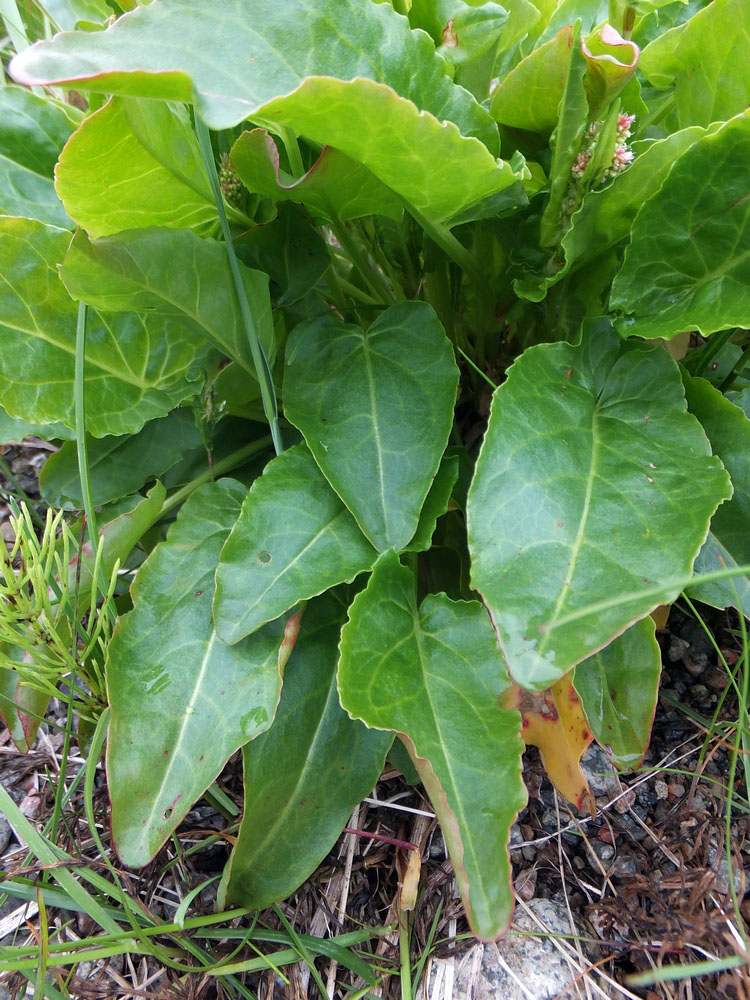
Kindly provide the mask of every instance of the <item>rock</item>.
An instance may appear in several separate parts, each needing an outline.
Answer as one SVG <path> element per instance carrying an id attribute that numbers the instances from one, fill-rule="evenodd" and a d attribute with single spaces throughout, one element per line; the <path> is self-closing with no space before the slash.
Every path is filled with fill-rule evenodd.
<path id="1" fill-rule="evenodd" d="M 457 954 L 453 1000 L 527 1000 L 532 997 L 536 1000 L 578 1000 L 579 992 L 576 987 L 566 989 L 578 974 L 576 957 L 570 965 L 551 937 L 538 937 L 516 934 L 511 930 L 505 938 L 495 944 L 474 944 Z M 581 927 L 571 927 L 565 904 L 552 900 L 535 898 L 527 904 L 546 929 L 542 929 L 533 917 L 518 906 L 512 927 L 527 932 L 567 935 L 581 933 Z M 427 996 L 435 997 L 434 984 L 439 964 L 436 960 L 432 967 Z"/>
<path id="2" fill-rule="evenodd" d="M 619 783 L 612 764 L 603 749 L 595 744 L 593 744 L 581 759 L 581 771 L 588 782 L 592 792 L 597 797 L 605 796 L 610 797 L 619 792 Z"/>
<path id="3" fill-rule="evenodd" d="M 12 830 L 7 820 L 4 816 L 0 815 L 0 856 L 4 853 L 8 846 L 12 835 Z"/>

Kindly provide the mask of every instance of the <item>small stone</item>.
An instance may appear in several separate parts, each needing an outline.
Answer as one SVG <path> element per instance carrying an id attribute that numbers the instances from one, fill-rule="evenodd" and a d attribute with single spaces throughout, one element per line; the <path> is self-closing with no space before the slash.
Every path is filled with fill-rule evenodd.
<path id="1" fill-rule="evenodd" d="M 685 789 L 684 785 L 677 783 L 668 783 L 668 792 L 670 796 L 675 798 L 679 798 L 685 795 Z"/>
<path id="2" fill-rule="evenodd" d="M 629 789 L 625 794 L 615 800 L 614 805 L 614 809 L 621 815 L 627 812 L 635 805 L 636 799 L 635 790 Z"/>
<path id="3" fill-rule="evenodd" d="M 643 782 L 636 788 L 636 798 L 639 804 L 647 808 L 651 807 L 658 801 L 658 796 L 654 788 L 647 782 Z"/>
<path id="4" fill-rule="evenodd" d="M 654 783 L 654 791 L 657 799 L 664 800 L 668 798 L 669 792 L 669 788 L 666 782 L 658 778 Z"/>
<path id="5" fill-rule="evenodd" d="M 527 902 L 534 898 L 536 893 L 537 881 L 537 869 L 533 867 L 524 870 L 517 875 L 514 880 L 514 887 L 517 894 L 521 899 Z"/>
<path id="6" fill-rule="evenodd" d="M 618 782 L 612 763 L 602 748 L 594 743 L 581 759 L 581 771 L 588 782 L 592 792 L 597 797 L 605 796 L 610 798 L 619 791 Z"/>
<path id="7" fill-rule="evenodd" d="M 579 870 L 579 871 L 585 868 L 585 862 L 583 858 L 576 854 L 573 858 L 572 862 L 575 868 Z"/>
<path id="8" fill-rule="evenodd" d="M 691 644 L 686 640 L 674 635 L 671 638 L 667 654 L 669 661 L 674 663 L 680 661 Z"/>
<path id="9" fill-rule="evenodd" d="M 536 858 L 537 853 L 537 849 L 531 845 L 525 845 L 521 850 L 521 854 L 526 861 L 533 862 Z"/>
<path id="10" fill-rule="evenodd" d="M 615 847 L 610 844 L 604 843 L 600 841 L 594 841 L 589 843 L 591 844 L 591 849 L 600 861 L 609 861 L 615 856 Z"/>
<path id="11" fill-rule="evenodd" d="M 12 830 L 7 820 L 4 816 L 0 815 L 0 856 L 4 853 L 8 846 L 12 835 Z"/>
<path id="12" fill-rule="evenodd" d="M 557 832 L 560 827 L 560 817 L 555 809 L 548 809 L 544 811 L 541 820 L 541 824 L 544 830 L 548 832 Z"/>
<path id="13" fill-rule="evenodd" d="M 615 858 L 610 870 L 610 875 L 622 877 L 629 875 L 636 874 L 639 869 L 636 859 L 631 854 L 624 854 Z"/>
<path id="14" fill-rule="evenodd" d="M 704 681 L 707 686 L 715 690 L 724 690 L 728 683 L 728 678 L 726 672 L 713 666 L 706 674 Z"/>
<path id="15" fill-rule="evenodd" d="M 686 671 L 693 677 L 698 677 L 704 672 L 708 664 L 708 655 L 704 652 L 700 652 L 690 649 L 686 654 L 683 661 Z"/>

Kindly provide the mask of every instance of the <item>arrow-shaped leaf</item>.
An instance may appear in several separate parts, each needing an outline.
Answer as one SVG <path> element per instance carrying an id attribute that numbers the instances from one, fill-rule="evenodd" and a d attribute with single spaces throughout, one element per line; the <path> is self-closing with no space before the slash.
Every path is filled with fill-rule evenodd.
<path id="1" fill-rule="evenodd" d="M 376 557 L 375 551 L 360 531 L 353 518 L 333 491 L 304 444 L 290 449 L 271 461 L 245 498 L 241 512 L 222 550 L 216 577 L 216 594 L 214 608 L 217 632 L 225 642 L 234 643 L 290 609 L 299 602 L 310 598 L 369 569 Z"/>
<path id="2" fill-rule="evenodd" d="M 0 353 L 0 402 L 11 416 L 42 424 L 59 421 L 69 428 L 75 428 L 73 393 L 77 308 L 60 281 L 57 269 L 71 241 L 69 232 L 26 219 L 1 218 L 0 223 L 0 329 L 4 349 Z M 107 315 L 88 310 L 85 366 L 87 430 L 95 436 L 133 433 L 193 395 L 207 349 L 204 339 L 178 318 L 159 315 Z"/>
<path id="3" fill-rule="evenodd" d="M 468 521 L 473 583 L 488 605 L 513 678 L 523 687 L 541 691 L 659 604 L 672 602 L 681 588 L 669 582 L 689 575 L 716 506 L 732 494 L 727 473 L 711 452 L 699 423 L 687 411 L 677 365 L 662 348 L 620 343 L 614 333 L 599 329 L 587 333 L 579 347 L 558 343 L 529 348 L 509 371 L 507 380 L 494 394 L 489 425 L 469 494 Z M 606 594 L 613 601 L 605 610 L 586 611 Z M 654 586 L 662 583 L 665 590 L 655 595 Z"/>
<path id="4" fill-rule="evenodd" d="M 286 417 L 301 430 L 316 461 L 374 546 L 380 550 L 405 548 L 414 535 L 423 505 L 450 434 L 458 379 L 452 348 L 433 309 L 425 303 L 411 302 L 389 307 L 366 329 L 344 324 L 329 316 L 297 326 L 287 343 L 284 391 Z"/>
<path id="5" fill-rule="evenodd" d="M 317 866 L 332 847 L 354 806 L 371 791 L 379 776 L 392 737 L 351 720 L 339 704 L 336 682 L 339 635 L 347 610 L 341 594 L 330 593 L 307 605 L 297 641 L 285 672 L 282 695 L 272 728 L 244 748 L 245 809 L 237 840 L 222 882 L 221 906 L 231 901 L 257 910 L 291 894 Z"/>
<path id="6" fill-rule="evenodd" d="M 251 638 L 230 648 L 223 644 L 214 631 L 211 613 L 213 579 L 220 548 L 238 514 L 246 489 L 240 483 L 225 479 L 197 490 L 182 508 L 165 541 L 158 546 L 140 570 L 132 589 L 134 609 L 119 621 L 109 647 L 107 667 L 108 694 L 112 710 L 107 753 L 107 769 L 112 811 L 112 838 L 121 861 L 136 868 L 147 863 L 218 774 L 231 753 L 271 725 L 278 700 L 283 666 L 288 652 L 283 622 L 277 621 Z"/>
<path id="7" fill-rule="evenodd" d="M 509 684 L 486 613 L 478 602 L 453 602 L 443 595 L 429 595 L 417 609 L 414 576 L 391 551 L 379 558 L 367 588 L 355 598 L 342 633 L 339 684 L 340 701 L 349 714 L 371 727 L 396 732 L 404 740 L 439 817 L 473 932 L 486 941 L 495 939 L 507 928 L 513 908 L 508 851 L 509 828 L 527 798 L 520 774 L 522 746 L 519 713 L 501 708 L 497 700 Z"/>

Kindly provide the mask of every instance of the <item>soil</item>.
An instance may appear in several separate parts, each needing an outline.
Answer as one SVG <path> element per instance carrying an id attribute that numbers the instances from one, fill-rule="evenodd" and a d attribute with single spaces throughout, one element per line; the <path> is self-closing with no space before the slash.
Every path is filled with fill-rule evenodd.
<path id="1" fill-rule="evenodd" d="M 718 647 L 731 669 L 737 664 L 740 647 L 735 613 L 699 607 L 710 636 L 687 606 L 676 605 L 659 637 L 663 655 L 662 687 L 648 755 L 638 773 L 615 775 L 602 750 L 590 750 L 583 764 L 598 806 L 596 818 L 579 814 L 549 785 L 535 749 L 527 751 L 525 773 L 530 799 L 511 832 L 511 851 L 516 885 L 518 926 L 532 931 L 546 924 L 532 915 L 544 912 L 544 902 L 568 913 L 579 940 L 558 939 L 575 961 L 567 988 L 558 996 L 621 996 L 653 998 L 750 998 L 750 972 L 747 965 L 708 975 L 641 988 L 627 983 L 628 977 L 669 964 L 742 956 L 750 918 L 750 896 L 745 896 L 750 850 L 747 795 L 741 761 L 734 791 L 729 844 L 739 913 L 731 896 L 725 841 L 730 752 L 737 712 L 736 696 L 714 647 Z M 405 852 L 380 837 L 419 844 L 422 859 L 419 903 L 411 916 L 413 961 L 428 954 L 417 989 L 432 999 L 484 995 L 491 987 L 476 988 L 483 951 L 469 961 L 472 975 L 456 977 L 456 955 L 466 955 L 468 930 L 443 840 L 427 799 L 392 766 L 350 819 L 350 828 L 376 835 L 373 839 L 345 832 L 315 874 L 289 900 L 259 916 L 262 925 L 282 929 L 281 913 L 298 932 L 322 936 L 369 926 L 393 925 L 398 919 L 399 883 L 404 874 Z M 170 920 L 184 895 L 223 871 L 235 823 L 203 801 L 188 814 L 174 844 L 168 844 L 148 867 L 137 873 L 118 870 L 125 885 L 160 919 Z M 223 997 L 221 982 L 200 972 L 187 976 L 136 956 L 119 957 L 95 965 L 82 964 L 64 987 L 70 997 Z M 24 813 L 37 824 L 49 816 L 52 799 L 50 780 L 58 781 L 64 708 L 55 702 L 30 754 L 18 754 L 5 731 L 0 732 L 0 779 Z M 306 965 L 286 966 L 286 982 L 273 970 L 239 976 L 257 998 L 298 1000 L 319 994 Z M 0 450 L 14 481 L 0 477 L 4 489 L 38 498 L 35 478 L 51 447 L 35 438 Z M 100 869 L 101 864 L 77 794 L 66 809 L 59 845 Z M 0 910 L 0 946 L 30 939 L 37 931 L 36 905 L 10 898 Z M 387 972 L 380 995 L 398 997 L 398 935 L 395 931 L 362 947 L 371 962 Z M 0 855 L 5 874 L 38 875 L 8 824 L 0 816 Z M 354 975 L 321 958 L 317 963 L 331 998 L 362 987 Z M 240 808 L 242 801 L 241 760 L 237 754 L 227 765 L 219 784 Z M 94 802 L 106 840 L 108 799 L 100 765 Z M 212 913 L 215 881 L 194 897 L 187 915 Z M 24 995 L 25 980 L 12 973 L 1 973 L 0 996 Z M 79 936 L 97 932 L 85 915 L 77 915 L 70 930 Z M 236 941 L 201 942 L 218 957 L 232 951 Z M 69 912 L 48 909 L 49 928 L 71 921 Z M 82 759 L 74 755 L 68 762 L 69 778 L 81 768 Z M 0 508 L 0 530 L 8 540 L 6 506 Z M 248 917 L 232 922 L 247 927 Z"/>

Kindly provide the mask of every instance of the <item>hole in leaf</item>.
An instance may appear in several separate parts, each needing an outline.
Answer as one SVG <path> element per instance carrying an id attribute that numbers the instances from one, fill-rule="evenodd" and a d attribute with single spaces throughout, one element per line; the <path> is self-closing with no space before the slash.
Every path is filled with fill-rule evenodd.
<path id="1" fill-rule="evenodd" d="M 164 810 L 163 817 L 166 821 L 167 820 L 171 817 L 172 813 L 173 812 L 172 807 L 168 807 Z"/>
<path id="2" fill-rule="evenodd" d="M 265 565 L 269 564 L 272 560 L 272 556 L 270 552 L 265 549 L 258 554 L 258 558 L 259 562 Z"/>

